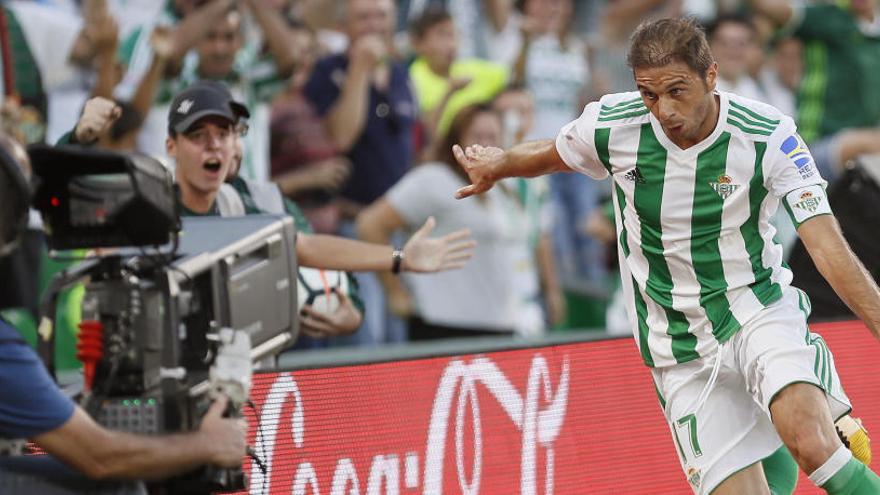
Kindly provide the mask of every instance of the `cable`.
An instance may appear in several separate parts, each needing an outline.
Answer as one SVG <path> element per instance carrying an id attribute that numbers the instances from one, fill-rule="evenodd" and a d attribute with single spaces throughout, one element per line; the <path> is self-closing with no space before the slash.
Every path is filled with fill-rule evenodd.
<path id="1" fill-rule="evenodd" d="M 267 494 L 267 485 L 269 481 L 268 468 L 265 462 L 263 461 L 252 447 L 247 447 L 247 455 L 258 465 L 263 475 L 263 482 L 261 488 L 261 494 Z M 257 425 L 256 440 L 258 445 L 263 445 L 263 437 L 262 424 L 260 420 L 261 415 L 259 410 L 251 399 L 249 399 L 244 403 L 247 405 L 253 410 L 257 418 Z"/>

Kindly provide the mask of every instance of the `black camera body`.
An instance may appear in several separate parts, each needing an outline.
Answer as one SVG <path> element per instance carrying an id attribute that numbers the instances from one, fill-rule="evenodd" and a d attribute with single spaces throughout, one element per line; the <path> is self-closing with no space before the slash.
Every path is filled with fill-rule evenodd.
<path id="1" fill-rule="evenodd" d="M 237 415 L 248 399 L 253 366 L 290 346 L 297 336 L 295 232 L 291 217 L 263 215 L 231 218 L 203 217 L 179 219 L 170 173 L 156 161 L 140 155 L 125 155 L 74 148 L 38 148 L 30 151 L 38 181 L 35 203 L 44 215 L 50 248 L 114 248 L 89 258 L 56 277 L 43 302 L 39 346 L 43 359 L 53 373 L 54 337 L 51 320 L 59 291 L 78 283 L 85 285 L 77 355 L 84 364 L 84 391 L 80 403 L 102 426 L 145 435 L 197 430 L 215 392 L 230 396 L 230 414 Z M 154 491 L 162 493 L 206 493 L 246 489 L 243 471 L 207 468 L 156 484 Z"/>

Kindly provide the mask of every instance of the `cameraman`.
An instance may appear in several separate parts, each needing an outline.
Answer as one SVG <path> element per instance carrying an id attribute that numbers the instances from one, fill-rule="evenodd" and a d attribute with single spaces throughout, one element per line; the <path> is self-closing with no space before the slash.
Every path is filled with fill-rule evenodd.
<path id="1" fill-rule="evenodd" d="M 43 470 L 48 465 L 46 457 L 20 456 L 25 439 L 29 439 L 56 459 L 94 480 L 159 479 L 188 471 L 206 463 L 226 467 L 240 466 L 246 447 L 246 425 L 239 419 L 229 419 L 222 417 L 227 403 L 225 396 L 214 402 L 206 414 L 198 431 L 157 437 L 142 436 L 107 430 L 96 423 L 57 388 L 37 356 L 8 323 L 0 319 L 0 493 L 75 493 L 76 477 L 59 466 L 50 473 Z M 5 256 L 12 251 L 26 224 L 27 208 L 30 192 L 28 186 L 30 164 L 25 150 L 6 135 L 0 134 L 0 256 Z M 90 490 L 102 486 L 91 482 L 82 487 Z"/>

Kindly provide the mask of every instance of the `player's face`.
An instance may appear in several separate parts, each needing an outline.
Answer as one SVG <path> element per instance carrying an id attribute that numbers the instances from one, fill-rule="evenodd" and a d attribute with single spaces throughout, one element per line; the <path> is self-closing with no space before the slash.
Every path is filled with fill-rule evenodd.
<path id="1" fill-rule="evenodd" d="M 469 127 L 464 132 L 461 139 L 461 145 L 465 147 L 477 144 L 484 146 L 496 147 L 501 146 L 502 140 L 502 124 L 498 115 L 491 112 L 482 112 L 475 116 Z"/>
<path id="2" fill-rule="evenodd" d="M 220 117 L 208 117 L 195 124 L 186 134 L 179 134 L 173 138 L 169 137 L 166 143 L 167 152 L 176 162 L 176 180 L 184 190 L 203 195 L 211 195 L 216 193 L 225 179 L 232 164 L 234 149 L 234 133 L 232 123 Z"/>
<path id="3" fill-rule="evenodd" d="M 662 67 L 650 68 L 638 68 L 634 70 L 636 85 L 647 108 L 660 123 L 667 136 L 681 148 L 690 147 L 711 134 L 715 121 L 714 89 L 717 76 L 717 64 L 712 64 L 704 78 L 684 63 L 676 61 Z"/>

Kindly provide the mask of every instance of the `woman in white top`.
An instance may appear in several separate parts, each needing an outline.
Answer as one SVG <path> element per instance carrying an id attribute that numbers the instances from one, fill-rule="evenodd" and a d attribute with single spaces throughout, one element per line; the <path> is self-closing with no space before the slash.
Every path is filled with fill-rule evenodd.
<path id="1" fill-rule="evenodd" d="M 452 144 L 500 146 L 502 137 L 501 117 L 488 106 L 477 105 L 463 109 L 453 121 L 445 138 L 439 141 L 434 155 L 437 160 L 416 167 L 359 216 L 357 224 L 360 237 L 366 240 L 388 240 L 395 231 L 415 229 L 431 215 L 437 220 L 436 235 L 467 227 L 478 244 L 474 257 L 462 270 L 429 276 L 406 276 L 403 280 L 390 276 L 383 279 L 392 311 L 410 319 L 410 340 L 417 340 L 480 335 L 537 335 L 545 330 L 538 271 L 536 267 L 534 243 L 530 239 L 527 215 L 514 187 L 498 187 L 479 198 L 461 201 L 454 199 L 455 190 L 467 184 L 466 177 L 451 155 Z"/>

